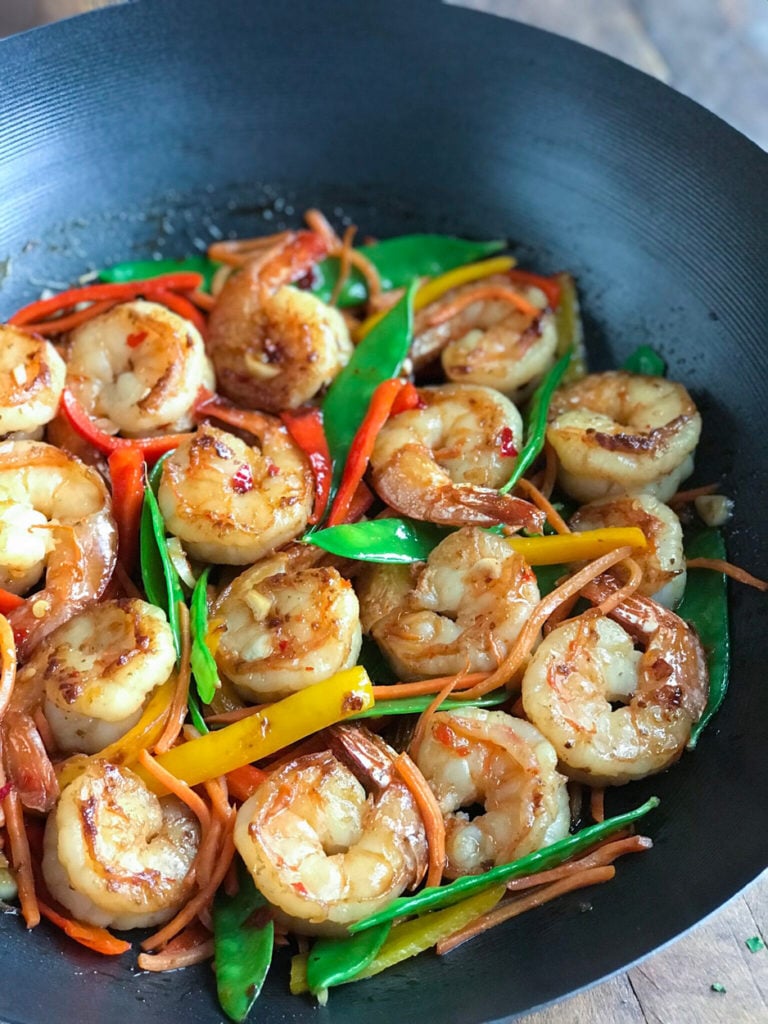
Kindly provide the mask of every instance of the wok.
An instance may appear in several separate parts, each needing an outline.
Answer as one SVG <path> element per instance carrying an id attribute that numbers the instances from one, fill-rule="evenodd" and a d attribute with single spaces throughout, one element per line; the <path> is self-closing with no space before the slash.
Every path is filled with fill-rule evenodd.
<path id="1" fill-rule="evenodd" d="M 140 255 L 183 255 L 225 232 L 254 233 L 293 223 L 310 203 L 381 236 L 413 230 L 444 230 L 471 236 L 508 236 L 520 261 L 546 272 L 568 267 L 580 281 L 592 366 L 616 364 L 640 341 L 656 345 L 667 359 L 671 376 L 686 381 L 703 411 L 705 427 L 695 481 L 723 479 L 737 506 L 728 541 L 732 559 L 766 576 L 765 342 L 768 217 L 768 157 L 694 103 L 614 60 L 541 31 L 429 2 L 359 2 L 158 0 L 109 9 L 1 42 L 3 89 L 0 128 L 0 232 L 4 272 L 0 301 L 3 316 L 38 294 L 42 285 L 62 286 L 89 268 Z M 622 968 L 700 920 L 753 879 L 768 862 L 768 765 L 764 750 L 768 703 L 764 599 L 741 587 L 732 594 L 734 660 L 730 698 L 694 753 L 663 776 L 608 795 L 610 813 L 638 803 L 655 791 L 663 804 L 645 824 L 656 844 L 652 853 L 620 863 L 616 881 L 523 917 L 442 959 L 427 955 L 371 981 L 334 991 L 326 1011 L 288 995 L 286 959 L 278 957 L 256 1011 L 261 1021 L 476 1022 L 503 1018 L 553 1000 Z M 0 919 L 3 973 L 0 1014 L 10 1022 L 74 1021 L 209 1022 L 221 1020 L 208 967 L 158 977 L 137 973 L 131 957 L 103 960 L 71 944 L 45 924 L 29 937 L 15 916 Z"/>

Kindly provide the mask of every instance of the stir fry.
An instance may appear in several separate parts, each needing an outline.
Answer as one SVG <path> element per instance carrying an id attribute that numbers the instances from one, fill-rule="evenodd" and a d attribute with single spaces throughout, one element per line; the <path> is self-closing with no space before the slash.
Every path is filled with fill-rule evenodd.
<path id="1" fill-rule="evenodd" d="M 121 264 L 103 271 L 100 281 L 32 302 L 0 329 L 0 898 L 18 902 L 28 929 L 44 918 L 103 955 L 137 954 L 144 971 L 174 970 L 213 958 L 221 1007 L 234 1020 L 244 1020 L 263 985 L 276 945 L 292 948 L 290 990 L 326 1000 L 332 986 L 364 979 L 430 948 L 442 956 L 476 935 L 565 893 L 612 879 L 617 858 L 652 848 L 634 827 L 659 801 L 605 818 L 605 791 L 668 769 L 694 744 L 724 698 L 729 671 L 725 574 L 764 590 L 767 586 L 726 561 L 720 530 L 732 508 L 715 484 L 684 491 L 703 424 L 694 402 L 651 349 L 640 348 L 620 370 L 588 374 L 575 283 L 567 273 L 546 276 L 519 268 L 501 243 L 417 234 L 354 246 L 354 227 L 340 236 L 314 209 L 304 229 L 215 243 L 205 259 Z"/>

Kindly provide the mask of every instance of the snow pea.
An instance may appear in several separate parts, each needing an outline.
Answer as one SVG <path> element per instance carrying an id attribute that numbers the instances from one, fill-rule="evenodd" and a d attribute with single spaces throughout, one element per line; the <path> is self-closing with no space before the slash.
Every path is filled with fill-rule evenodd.
<path id="1" fill-rule="evenodd" d="M 267 901 L 255 887 L 250 875 L 241 865 L 238 872 L 239 890 L 235 896 L 229 897 L 220 891 L 215 898 L 213 913 L 216 982 L 219 1001 L 223 1010 L 231 1020 L 238 1022 L 244 1021 L 261 990 L 271 962 L 274 943 L 274 923 L 267 913 L 262 920 L 258 912 L 267 906 Z"/>
<path id="2" fill-rule="evenodd" d="M 99 271 L 99 280 L 111 283 L 122 283 L 153 278 L 164 274 L 188 271 L 202 274 L 204 279 L 202 290 L 210 292 L 212 278 L 221 265 L 203 256 L 191 256 L 182 259 L 143 260 L 121 262 Z"/>
<path id="3" fill-rule="evenodd" d="M 430 552 L 452 531 L 430 523 L 398 518 L 386 518 L 357 523 L 335 526 L 307 535 L 305 540 L 341 557 L 379 563 L 404 564 L 426 560 Z"/>
<path id="4" fill-rule="evenodd" d="M 651 347 L 647 345 L 639 345 L 622 364 L 622 369 L 629 372 L 649 376 L 664 376 L 666 371 L 666 364 L 662 357 Z"/>
<path id="5" fill-rule="evenodd" d="M 323 402 L 323 420 L 333 466 L 333 490 L 337 490 L 353 439 L 367 411 L 374 391 L 379 384 L 398 375 L 410 348 L 413 330 L 413 296 L 416 285 L 413 281 L 406 293 L 356 348 L 348 364 L 334 380 Z"/>
<path id="6" fill-rule="evenodd" d="M 730 656 L 730 642 L 727 599 L 727 582 L 724 574 L 705 569 L 691 569 L 689 574 L 683 599 L 676 613 L 696 629 L 706 652 L 710 679 L 708 702 L 700 720 L 694 725 L 687 747 L 690 751 L 694 749 L 702 732 L 721 706 L 728 688 Z M 726 559 L 726 550 L 721 532 L 714 528 L 705 528 L 686 538 L 685 549 L 686 558 Z"/>
<path id="7" fill-rule="evenodd" d="M 547 372 L 534 392 L 530 402 L 526 418 L 525 435 L 525 443 L 517 458 L 511 477 L 504 486 L 500 488 L 500 493 L 505 494 L 512 490 L 519 480 L 536 459 L 543 449 L 546 438 L 547 417 L 552 395 L 559 385 L 570 364 L 573 349 L 569 348 L 565 353 Z"/>
<path id="8" fill-rule="evenodd" d="M 321 938 L 314 945 L 309 955 L 307 965 L 307 984 L 311 992 L 316 995 L 331 986 L 342 984 L 351 980 L 367 967 L 376 956 L 387 938 L 392 926 L 388 921 L 357 934 L 336 938 Z"/>
<path id="9" fill-rule="evenodd" d="M 474 262 L 499 251 L 506 246 L 502 240 L 476 242 L 439 234 L 414 234 L 391 238 L 357 248 L 378 270 L 384 291 L 406 286 L 418 277 L 432 277 L 468 263 Z M 323 261 L 315 267 L 314 281 L 311 287 L 312 292 L 325 302 L 330 300 L 339 276 L 339 259 L 334 257 Z M 363 303 L 367 297 L 367 288 L 363 276 L 353 267 L 337 299 L 338 306 L 346 307 Z"/>
<path id="10" fill-rule="evenodd" d="M 206 642 L 208 623 L 207 598 L 207 584 L 211 566 L 207 566 L 197 581 L 192 594 L 190 610 L 191 647 L 190 658 L 191 667 L 195 680 L 199 697 L 203 703 L 209 704 L 219 686 L 219 680 L 216 662 Z"/>
<path id="11" fill-rule="evenodd" d="M 634 810 L 613 817 L 584 829 L 573 835 L 509 863 L 495 867 L 481 875 L 465 876 L 446 885 L 426 888 L 414 896 L 398 898 L 381 910 L 349 926 L 349 932 L 353 934 L 399 917 L 415 915 L 453 905 L 465 897 L 486 889 L 498 883 L 551 868 L 640 819 L 660 804 L 659 799 L 654 796 Z"/>
<path id="12" fill-rule="evenodd" d="M 435 698 L 433 694 L 428 695 L 400 698 L 391 700 L 379 699 L 374 707 L 358 714 L 351 716 L 350 720 L 380 717 L 384 715 L 392 716 L 420 714 L 432 703 Z M 447 698 L 440 704 L 440 710 L 458 710 L 469 707 L 477 707 L 484 708 L 497 706 L 509 701 L 510 695 L 506 688 L 499 691 L 494 691 L 475 700 L 468 701 L 457 698 Z"/>
<path id="13" fill-rule="evenodd" d="M 140 524 L 140 561 L 142 580 L 148 601 L 164 610 L 172 630 L 177 660 L 181 657 L 182 644 L 178 608 L 178 602 L 184 602 L 184 595 L 178 574 L 168 554 L 166 543 L 166 529 L 156 496 L 165 457 L 157 462 L 150 475 L 145 491 Z"/>

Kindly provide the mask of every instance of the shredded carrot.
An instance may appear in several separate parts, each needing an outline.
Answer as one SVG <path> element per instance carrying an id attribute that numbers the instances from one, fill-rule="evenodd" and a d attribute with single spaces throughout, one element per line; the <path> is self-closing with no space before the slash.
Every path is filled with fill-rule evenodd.
<path id="1" fill-rule="evenodd" d="M 224 286 L 234 271 L 235 268 L 223 264 L 214 274 L 211 283 L 211 293 L 214 298 L 218 299 Z"/>
<path id="2" fill-rule="evenodd" d="M 610 866 L 587 869 L 540 888 L 528 895 L 511 900 L 506 900 L 490 911 L 437 944 L 436 950 L 439 955 L 443 955 L 467 941 L 510 919 L 537 907 L 568 892 L 609 881 L 615 876 L 615 868 Z"/>
<path id="3" fill-rule="evenodd" d="M 538 638 L 539 631 L 555 609 L 565 600 L 580 592 L 588 583 L 614 565 L 630 556 L 633 549 L 628 546 L 623 546 L 596 559 L 571 576 L 540 601 L 528 619 L 507 655 L 498 666 L 485 680 L 463 693 L 464 699 L 475 699 L 501 686 L 511 684 L 524 664 Z"/>
<path id="4" fill-rule="evenodd" d="M 442 879 L 446 856 L 445 843 L 445 826 L 443 817 L 435 795 L 421 772 L 407 753 L 401 752 L 394 761 L 395 767 L 405 782 L 415 801 L 424 824 L 428 848 L 428 870 L 425 883 L 427 887 L 438 886 Z"/>
<path id="5" fill-rule="evenodd" d="M 219 818 L 222 822 L 228 822 L 233 812 L 233 810 L 228 801 L 228 786 L 226 777 L 221 777 L 216 779 L 206 780 L 203 785 L 209 798 L 214 815 Z"/>
<path id="6" fill-rule="evenodd" d="M 686 504 L 693 501 L 697 497 L 709 495 L 717 492 L 719 485 L 717 482 L 699 487 L 677 492 L 671 497 L 667 503 L 670 507 L 674 507 Z"/>
<path id="7" fill-rule="evenodd" d="M 208 724 L 226 724 L 242 720 L 271 705 L 267 704 L 258 704 L 256 705 L 249 705 L 210 715 L 204 716 L 204 721 Z"/>
<path id="8" fill-rule="evenodd" d="M 214 954 L 214 941 L 211 937 L 199 942 L 195 945 L 176 951 L 167 949 L 157 953 L 140 953 L 137 958 L 137 964 L 140 969 L 153 972 L 161 972 L 170 971 L 194 965 L 203 962 L 212 958 Z"/>
<path id="9" fill-rule="evenodd" d="M 454 689 L 461 691 L 482 683 L 489 677 L 489 673 L 478 672 L 468 674 L 460 673 L 456 676 L 450 676 L 411 682 L 401 682 L 383 685 L 375 685 L 372 689 L 375 700 L 380 701 L 439 693 L 450 680 L 458 679 Z"/>
<path id="10" fill-rule="evenodd" d="M 207 256 L 213 261 L 222 263 L 229 268 L 241 267 L 257 254 L 261 254 L 267 249 L 271 249 L 284 243 L 292 233 L 286 230 L 272 235 L 241 239 L 228 240 L 215 243 L 208 247 Z M 217 294 L 216 289 L 213 294 Z"/>
<path id="11" fill-rule="evenodd" d="M 4 615 L 0 614 L 0 718 L 1 720 L 10 702 L 15 682 L 17 661 L 15 640 L 12 628 L 8 620 Z"/>
<path id="12" fill-rule="evenodd" d="M 188 902 L 176 916 L 159 931 L 152 935 L 141 944 L 143 950 L 148 951 L 154 950 L 164 945 L 196 917 L 200 911 L 207 907 L 225 876 L 233 859 L 235 851 L 234 842 L 231 831 L 226 831 L 216 866 L 205 886 L 195 895 Z"/>
<path id="13" fill-rule="evenodd" d="M 186 718 L 190 679 L 190 645 L 189 612 L 185 603 L 180 600 L 177 605 L 182 646 L 181 655 L 173 693 L 164 729 L 154 747 L 154 753 L 159 754 L 167 752 L 176 741 Z"/>
<path id="14" fill-rule="evenodd" d="M 168 771 L 153 758 L 147 750 L 141 750 L 138 755 L 138 761 L 160 784 L 181 801 L 197 816 L 204 832 L 211 827 L 211 817 L 210 812 L 204 801 L 191 787 Z"/>
<path id="15" fill-rule="evenodd" d="M 586 869 L 608 865 L 624 855 L 645 852 L 653 848 L 653 842 L 649 837 L 634 835 L 618 837 L 614 835 L 597 844 L 588 854 L 567 861 L 555 868 L 514 879 L 506 883 L 509 892 L 518 892 L 553 882 Z"/>
<path id="16" fill-rule="evenodd" d="M 197 885 L 200 890 L 204 889 L 212 876 L 216 859 L 222 843 L 222 838 L 225 832 L 224 823 L 217 817 L 212 822 L 208 829 L 203 831 L 194 864 L 194 878 Z"/>
<path id="17" fill-rule="evenodd" d="M 600 787 L 592 787 L 590 795 L 590 813 L 592 818 L 595 823 L 602 823 L 605 819 L 605 809 L 604 805 L 605 789 Z"/>
<path id="18" fill-rule="evenodd" d="M 539 488 L 546 498 L 550 498 L 556 482 L 558 465 L 558 458 L 555 449 L 549 442 L 545 442 L 544 450 L 545 464 L 543 475 Z"/>
<path id="19" fill-rule="evenodd" d="M 542 311 L 533 304 L 511 289 L 498 285 L 490 285 L 484 284 L 476 287 L 446 302 L 439 304 L 435 310 L 427 317 L 427 326 L 432 327 L 438 326 L 455 317 L 471 304 L 478 301 L 505 301 L 512 305 L 519 311 L 529 316 L 532 321 L 541 316 Z"/>
<path id="20" fill-rule="evenodd" d="M 444 701 L 457 686 L 462 678 L 460 674 L 449 678 L 445 685 L 420 715 L 413 732 L 409 748 L 414 757 L 418 757 L 418 752 L 435 713 Z"/>
<path id="21" fill-rule="evenodd" d="M 754 576 L 743 569 L 725 560 L 718 559 L 697 558 L 686 561 L 687 569 L 705 569 L 723 573 L 742 584 L 747 585 L 764 592 L 768 589 L 768 583 Z"/>
<path id="22" fill-rule="evenodd" d="M 212 295 L 198 289 L 188 293 L 188 299 L 198 307 L 204 311 L 209 312 L 215 308 L 216 302 L 216 298 Z"/>
<path id="23" fill-rule="evenodd" d="M 104 955 L 119 955 L 131 949 L 131 944 L 114 936 L 106 929 L 74 920 L 60 914 L 46 903 L 38 899 L 37 903 L 41 914 L 58 927 L 67 935 L 85 947 Z"/>
<path id="24" fill-rule="evenodd" d="M 11 861 L 15 869 L 20 903 L 27 928 L 31 929 L 39 924 L 40 912 L 36 892 L 29 843 L 24 823 L 21 801 L 16 789 L 12 789 L 2 800 L 10 846 Z"/>
<path id="25" fill-rule="evenodd" d="M 227 781 L 230 793 L 234 799 L 243 802 L 249 798 L 267 777 L 267 773 L 250 764 L 227 773 Z"/>
<path id="26" fill-rule="evenodd" d="M 342 244 L 341 240 L 324 214 L 319 209 L 311 208 L 304 212 L 304 221 L 308 228 L 321 236 L 325 241 L 328 248 L 331 249 L 340 248 Z"/>
<path id="27" fill-rule="evenodd" d="M 349 259 L 352 266 L 359 270 L 366 282 L 368 304 L 377 304 L 380 300 L 382 292 L 382 287 L 380 275 L 374 264 L 359 250 L 355 249 L 351 249 L 349 255 Z"/>
<path id="28" fill-rule="evenodd" d="M 59 316 L 50 320 L 24 324 L 19 328 L 27 333 L 34 333 L 46 336 L 55 336 L 69 331 L 113 308 L 120 301 L 115 299 L 108 299 L 92 303 L 87 307 L 67 315 Z"/>
<path id="29" fill-rule="evenodd" d="M 330 305 L 335 306 L 342 289 L 349 276 L 351 265 L 350 258 L 354 237 L 357 230 L 356 226 L 350 224 L 345 230 L 341 245 L 337 251 L 331 250 L 331 254 L 338 256 L 340 262 L 339 267 L 339 274 L 331 295 L 329 302 Z"/>
<path id="30" fill-rule="evenodd" d="M 517 486 L 538 508 L 544 512 L 548 521 L 557 534 L 571 534 L 570 528 L 542 491 L 527 479 L 521 478 L 518 482 Z"/>

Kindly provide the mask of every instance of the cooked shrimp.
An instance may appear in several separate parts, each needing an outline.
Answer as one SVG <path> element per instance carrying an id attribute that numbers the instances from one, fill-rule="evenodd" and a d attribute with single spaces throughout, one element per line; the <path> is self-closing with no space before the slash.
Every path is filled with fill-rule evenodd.
<path id="1" fill-rule="evenodd" d="M 640 491 L 652 493 L 662 501 L 666 501 L 693 470 L 693 455 L 701 432 L 701 418 L 687 390 L 680 384 L 658 377 L 641 376 L 622 371 L 612 371 L 588 376 L 556 393 L 551 404 L 547 436 L 559 459 L 558 479 L 563 488 L 579 501 L 588 501 L 605 496 Z"/>
<path id="2" fill-rule="evenodd" d="M 452 878 L 481 871 L 535 851 L 568 835 L 570 823 L 570 809 L 565 777 L 557 772 L 557 756 L 553 747 L 534 726 L 503 712 L 471 708 L 435 714 L 414 758 L 436 796 L 446 823 L 446 876 Z M 470 819 L 460 809 L 482 803 L 485 812 Z"/>
<path id="3" fill-rule="evenodd" d="M 472 526 L 449 535 L 430 553 L 428 561 L 412 568 L 382 565 L 367 567 L 356 581 L 360 603 L 363 628 L 376 640 L 399 678 L 407 680 L 448 675 L 468 671 L 492 671 L 500 664 L 540 598 L 535 575 L 523 557 L 512 550 L 504 538 Z"/>
<path id="4" fill-rule="evenodd" d="M 0 585 L 16 593 L 23 593 L 45 574 L 45 586 L 23 605 L 10 611 L 9 617 L 15 632 L 22 661 L 40 640 L 90 602 L 99 598 L 108 584 L 116 559 L 116 531 L 107 490 L 101 477 L 74 457 L 48 444 L 34 441 L 0 442 Z"/>
<path id="5" fill-rule="evenodd" d="M 416 315 L 411 355 L 417 368 L 426 364 L 440 352 L 445 375 L 452 381 L 492 387 L 513 398 L 521 397 L 526 387 L 542 375 L 553 362 L 557 345 L 557 329 L 553 312 L 547 309 L 547 298 L 538 288 L 513 284 L 505 274 L 499 274 L 454 289 Z M 537 313 L 533 315 L 501 297 L 506 292 L 521 296 Z M 441 309 L 459 299 L 456 314 L 437 323 L 433 321 Z M 479 297 L 464 307 L 462 300 L 467 301 L 474 292 Z"/>
<path id="6" fill-rule="evenodd" d="M 668 608 L 674 608 L 682 598 L 686 581 L 686 573 L 682 529 L 679 519 L 672 510 L 649 493 L 604 499 L 582 506 L 570 520 L 571 528 L 578 531 L 615 526 L 638 526 L 649 541 L 647 548 L 632 555 L 643 572 L 643 580 L 639 587 L 639 593 L 646 595 Z"/>
<path id="7" fill-rule="evenodd" d="M 358 601 L 351 584 L 333 568 L 313 567 L 288 571 L 284 560 L 278 555 L 247 570 L 233 581 L 214 606 L 211 622 L 216 644 L 216 660 L 222 674 L 233 682 L 243 698 L 259 701 L 275 700 L 328 678 L 337 672 L 356 664 L 361 645 L 361 633 Z"/>
<path id="8" fill-rule="evenodd" d="M 391 418 L 378 435 L 371 458 L 372 477 L 377 493 L 395 510 L 418 519 L 453 525 L 491 525 L 501 522 L 514 526 L 536 529 L 542 525 L 542 514 L 525 500 L 497 493 L 511 475 L 517 453 L 522 443 L 522 422 L 516 407 L 496 390 L 478 386 L 454 384 L 418 389 L 422 407 L 404 412 Z"/>
<path id="9" fill-rule="evenodd" d="M 314 265 L 327 254 L 327 243 L 314 232 L 301 231 L 288 235 L 277 250 L 256 258 L 228 279 L 210 316 L 208 342 L 220 391 L 235 401 L 250 407 L 275 412 L 296 407 L 309 400 L 331 381 L 348 361 L 353 350 L 347 326 L 339 311 L 325 304 L 310 293 L 289 285 L 311 273 Z"/>
<path id="10" fill-rule="evenodd" d="M 426 833 L 413 796 L 393 768 L 394 752 L 377 736 L 357 727 L 344 726 L 333 729 L 333 750 L 298 757 L 271 773 L 239 810 L 234 831 L 235 844 L 261 893 L 289 919 L 292 931 L 331 934 L 390 903 L 406 889 L 417 886 L 427 867 Z"/>
<path id="11" fill-rule="evenodd" d="M 679 757 L 706 705 L 709 685 L 705 654 L 693 629 L 676 615 L 647 597 L 634 595 L 611 612 L 611 618 L 589 616 L 566 623 L 551 631 L 534 654 L 523 678 L 522 693 L 526 715 L 556 748 L 563 769 L 570 777 L 596 786 L 619 785 L 662 771 Z M 607 596 L 608 586 L 596 586 L 597 598 Z M 635 650 L 633 638 L 643 646 L 643 652 Z"/>
<path id="12" fill-rule="evenodd" d="M 94 416 L 109 421 L 114 431 L 130 436 L 142 436 L 170 430 L 185 430 L 192 425 L 192 408 L 200 386 L 214 388 L 213 371 L 200 334 L 193 324 L 157 303 L 136 300 L 118 305 L 81 325 L 71 333 L 67 355 L 67 383 L 81 404 Z"/>
<path id="13" fill-rule="evenodd" d="M 265 414 L 259 447 L 250 447 L 238 437 L 207 424 L 202 425 L 193 437 L 183 442 L 163 464 L 158 494 L 159 504 L 169 530 L 179 538 L 191 556 L 207 562 L 240 565 L 252 563 L 299 535 L 306 527 L 313 503 L 313 479 L 305 458 L 278 421 Z"/>
<path id="14" fill-rule="evenodd" d="M 15 433 L 35 437 L 42 434 L 42 427 L 56 415 L 65 379 L 65 363 L 49 341 L 8 325 L 0 325 L 0 435 Z"/>
<path id="15" fill-rule="evenodd" d="M 173 795 L 159 800 L 132 771 L 102 761 L 90 764 L 80 776 L 63 790 L 56 809 L 49 816 L 46 826 L 42 870 L 50 893 L 80 921 L 120 930 L 156 926 L 171 918 L 188 897 L 193 882 L 190 871 L 199 843 L 199 825 L 188 809 Z"/>
<path id="16" fill-rule="evenodd" d="M 172 633 L 162 610 L 138 599 L 110 601 L 86 608 L 61 625 L 40 644 L 28 662 L 18 671 L 18 687 L 38 686 L 46 718 L 60 750 L 66 753 L 78 752 L 95 753 L 122 736 L 138 719 L 149 694 L 169 678 L 174 666 L 175 656 Z"/>

